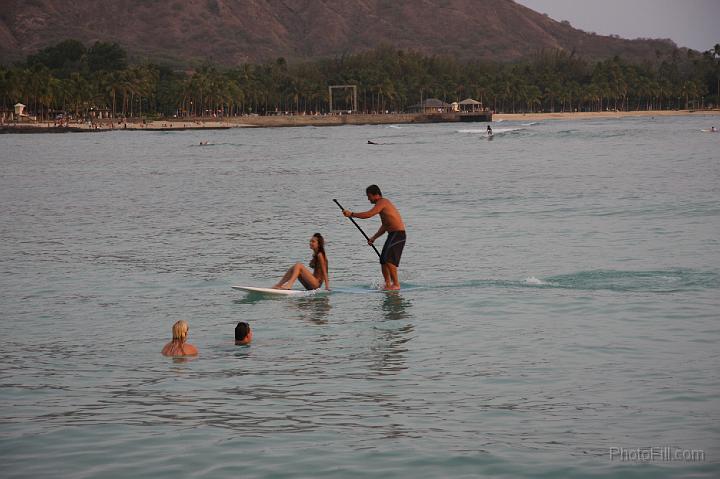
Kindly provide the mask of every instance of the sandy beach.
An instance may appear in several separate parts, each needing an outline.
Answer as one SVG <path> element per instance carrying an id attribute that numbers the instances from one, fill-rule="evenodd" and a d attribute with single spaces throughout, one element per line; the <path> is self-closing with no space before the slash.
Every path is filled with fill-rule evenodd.
<path id="1" fill-rule="evenodd" d="M 0 125 L 0 132 L 23 132 L 27 133 L 38 132 L 82 132 L 120 130 L 173 131 L 204 129 L 217 129 L 261 127 L 339 126 L 349 124 L 394 124 L 425 123 L 429 122 L 425 114 L 354 114 L 352 115 L 294 115 L 230 117 L 222 119 L 187 119 L 181 120 L 173 119 L 149 121 L 138 120 L 123 122 L 103 120 L 97 122 L 71 123 L 66 127 L 59 127 L 53 122 L 32 122 Z M 720 116 L 720 109 L 707 110 L 618 111 L 592 112 L 522 113 L 513 114 L 499 113 L 493 115 L 493 121 L 579 120 L 605 118 L 646 117 L 702 115 Z"/>
<path id="2" fill-rule="evenodd" d="M 520 113 L 516 114 L 498 113 L 493 115 L 493 121 L 503 120 L 504 121 L 522 121 L 531 120 L 531 121 L 556 119 L 565 120 L 576 120 L 606 118 L 645 117 L 672 116 L 699 115 L 720 115 L 720 109 L 715 109 L 711 110 L 665 110 L 643 111 L 617 111 L 595 112 L 575 112 L 541 113 Z"/>

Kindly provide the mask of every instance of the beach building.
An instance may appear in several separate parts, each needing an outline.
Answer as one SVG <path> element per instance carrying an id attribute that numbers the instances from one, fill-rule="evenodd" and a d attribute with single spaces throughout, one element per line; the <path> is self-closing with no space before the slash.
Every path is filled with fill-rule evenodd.
<path id="1" fill-rule="evenodd" d="M 2 124 L 13 121 L 14 115 L 14 109 L 2 108 L 0 108 L 0 124 Z"/>
<path id="2" fill-rule="evenodd" d="M 108 119 L 112 117 L 112 111 L 110 108 L 106 108 L 90 107 L 89 114 L 90 118 L 95 119 Z"/>
<path id="3" fill-rule="evenodd" d="M 429 98 L 419 103 L 408 107 L 408 111 L 412 113 L 443 113 L 452 111 L 452 105 L 445 102 L 436 98 Z"/>
<path id="4" fill-rule="evenodd" d="M 483 111 L 482 103 L 478 101 L 471 98 L 467 98 L 457 103 L 459 104 L 460 111 L 467 112 L 476 112 Z"/>
<path id="5" fill-rule="evenodd" d="M 19 102 L 14 105 L 14 116 L 13 120 L 16 122 L 24 122 L 35 121 L 36 117 L 28 115 L 25 111 L 26 105 Z"/>

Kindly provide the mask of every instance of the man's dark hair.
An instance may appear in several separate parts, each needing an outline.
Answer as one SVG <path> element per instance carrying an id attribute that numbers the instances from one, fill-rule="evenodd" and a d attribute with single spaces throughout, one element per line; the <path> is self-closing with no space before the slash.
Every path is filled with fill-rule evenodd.
<path id="1" fill-rule="evenodd" d="M 250 328 L 249 327 L 248 323 L 244 322 L 239 322 L 236 327 L 235 330 L 235 340 L 237 341 L 241 341 L 245 339 L 249 333 Z"/>
<path id="2" fill-rule="evenodd" d="M 382 196 L 382 194 L 380 188 L 376 185 L 375 184 L 368 186 L 366 189 L 366 194 L 369 195 L 378 195 Z"/>

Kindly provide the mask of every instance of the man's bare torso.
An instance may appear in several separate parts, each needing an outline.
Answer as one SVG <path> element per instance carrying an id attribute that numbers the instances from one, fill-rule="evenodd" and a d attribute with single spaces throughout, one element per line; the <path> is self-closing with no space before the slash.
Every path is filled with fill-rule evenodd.
<path id="1" fill-rule="evenodd" d="M 381 207 L 380 215 L 383 226 L 387 229 L 388 232 L 403 231 L 405 230 L 405 225 L 396 207 L 389 200 L 382 198 L 377 202 L 377 206 Z"/>

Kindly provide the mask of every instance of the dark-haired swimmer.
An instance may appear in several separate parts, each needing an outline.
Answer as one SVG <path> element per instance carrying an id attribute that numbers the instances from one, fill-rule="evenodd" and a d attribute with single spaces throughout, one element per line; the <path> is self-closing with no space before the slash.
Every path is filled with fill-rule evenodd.
<path id="1" fill-rule="evenodd" d="M 235 328 L 235 345 L 247 345 L 252 341 L 253 335 L 252 331 L 248 323 L 244 322 L 239 322 Z"/>
<path id="2" fill-rule="evenodd" d="M 314 252 L 309 265 L 313 270 L 312 272 L 301 263 L 297 263 L 288 269 L 284 276 L 280 280 L 273 288 L 278 289 L 291 289 L 295 281 L 299 280 L 307 290 L 319 289 L 324 283 L 326 291 L 330 291 L 328 271 L 328 263 L 324 248 L 324 239 L 320 233 L 315 233 L 311 238 L 309 242 L 310 249 Z"/>

